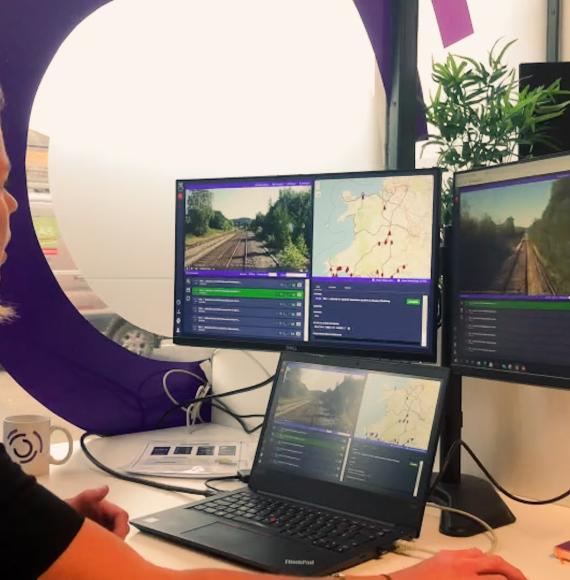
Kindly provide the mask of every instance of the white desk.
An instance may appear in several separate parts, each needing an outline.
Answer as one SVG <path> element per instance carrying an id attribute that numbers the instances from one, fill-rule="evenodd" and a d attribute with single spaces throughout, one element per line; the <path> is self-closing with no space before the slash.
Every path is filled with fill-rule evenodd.
<path id="1" fill-rule="evenodd" d="M 551 556 L 554 545 L 570 539 L 570 509 L 560 506 L 530 506 L 508 502 L 517 519 L 515 524 L 496 530 L 499 540 L 497 553 L 521 569 L 530 580 L 568 580 L 570 576 L 570 564 L 564 565 Z M 59 496 L 65 498 L 76 494 L 86 488 L 106 484 L 111 487 L 110 500 L 120 505 L 128 511 L 131 517 L 139 517 L 149 513 L 183 504 L 200 497 L 163 491 L 115 479 L 100 471 L 85 458 L 81 450 L 77 450 L 69 462 L 63 466 L 53 467 L 50 475 L 40 478 L 40 482 Z M 235 564 L 175 545 L 132 529 L 126 541 L 152 563 L 176 569 L 190 569 L 206 567 L 237 568 Z M 170 439 L 178 430 L 164 430 L 159 432 L 123 436 L 105 440 L 93 439 L 89 447 L 96 457 L 111 467 L 119 467 L 132 460 L 144 441 L 157 438 Z M 421 536 L 417 542 L 417 546 L 436 550 L 476 547 L 486 550 L 490 544 L 483 534 L 472 538 L 451 538 L 438 533 L 440 512 L 427 508 Z M 390 572 L 417 562 L 414 558 L 389 554 L 380 559 L 361 564 L 350 571 L 360 575 Z M 235 439 L 237 431 L 211 425 L 202 434 L 213 440 Z M 200 480 L 162 479 L 175 485 L 201 486 Z M 56 455 L 59 445 L 54 445 Z"/>

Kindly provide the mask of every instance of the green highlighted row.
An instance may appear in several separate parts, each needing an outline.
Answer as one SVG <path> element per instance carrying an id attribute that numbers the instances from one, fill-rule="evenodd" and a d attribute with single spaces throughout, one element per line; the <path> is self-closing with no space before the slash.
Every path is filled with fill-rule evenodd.
<path id="1" fill-rule="evenodd" d="M 421 298 L 407 298 L 406 301 L 406 305 L 413 306 L 421 306 Z"/>
<path id="2" fill-rule="evenodd" d="M 194 287 L 191 294 L 195 296 L 214 297 L 230 297 L 247 298 L 270 299 L 303 299 L 304 295 L 304 290 L 283 290 L 267 289 L 245 288 L 218 288 Z"/>
<path id="3" fill-rule="evenodd" d="M 343 445 L 338 442 L 334 442 L 306 437 L 299 435 L 295 435 L 284 433 L 279 433 L 277 438 L 293 443 L 297 443 L 305 445 L 312 445 L 318 447 L 329 449 L 337 449 Z"/>
<path id="4" fill-rule="evenodd" d="M 512 310 L 526 310 L 561 311 L 570 311 L 570 300 L 566 301 L 541 301 L 509 300 L 502 301 L 488 300 L 467 300 L 465 303 L 466 307 L 474 309 Z"/>

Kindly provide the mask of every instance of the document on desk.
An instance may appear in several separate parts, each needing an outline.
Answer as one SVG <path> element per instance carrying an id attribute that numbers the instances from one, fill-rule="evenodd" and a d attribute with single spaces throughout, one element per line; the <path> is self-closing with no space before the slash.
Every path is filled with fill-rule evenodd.
<path id="1" fill-rule="evenodd" d="M 165 441 L 150 441 L 146 443 L 141 451 L 133 461 L 124 468 L 128 472 L 137 474 L 172 477 L 203 478 L 225 476 L 236 474 L 238 470 L 251 468 L 254 446 L 244 442 L 228 441 L 204 442 L 193 441 L 188 443 L 177 441 L 173 442 Z"/>

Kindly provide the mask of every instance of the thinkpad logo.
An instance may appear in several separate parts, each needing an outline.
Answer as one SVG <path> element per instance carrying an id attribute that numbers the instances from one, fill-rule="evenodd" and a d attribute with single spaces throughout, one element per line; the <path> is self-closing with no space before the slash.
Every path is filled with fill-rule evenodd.
<path id="1" fill-rule="evenodd" d="M 315 564 L 315 560 L 299 560 L 285 559 L 285 564 L 288 565 L 313 565 Z"/>

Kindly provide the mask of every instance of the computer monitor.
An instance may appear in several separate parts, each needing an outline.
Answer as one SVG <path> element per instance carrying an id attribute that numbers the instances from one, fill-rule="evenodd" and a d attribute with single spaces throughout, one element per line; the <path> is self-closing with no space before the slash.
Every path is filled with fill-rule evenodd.
<path id="1" fill-rule="evenodd" d="M 533 145 L 532 149 L 527 143 L 521 142 L 519 146 L 520 159 L 529 156 L 548 155 L 557 152 L 570 152 L 570 111 L 568 107 L 562 115 L 541 124 L 541 130 L 542 136 L 547 138 L 551 143 L 540 142 Z M 521 91 L 525 88 L 534 89 L 541 86 L 546 87 L 559 79 L 561 89 L 570 91 L 570 62 L 545 62 L 523 63 L 519 64 L 519 90 Z M 553 101 L 559 104 L 568 99 L 567 95 L 561 94 Z"/>
<path id="2" fill-rule="evenodd" d="M 457 173 L 455 179 L 454 212 L 452 243 L 452 368 L 461 374 L 550 386 L 570 388 L 570 154 L 550 157 Z"/>
<path id="3" fill-rule="evenodd" d="M 174 342 L 178 344 L 271 350 L 290 350 L 352 354 L 433 361 L 436 354 L 436 305 L 440 178 L 438 170 L 417 170 L 206 179 L 181 179 L 176 181 L 176 229 Z"/>

